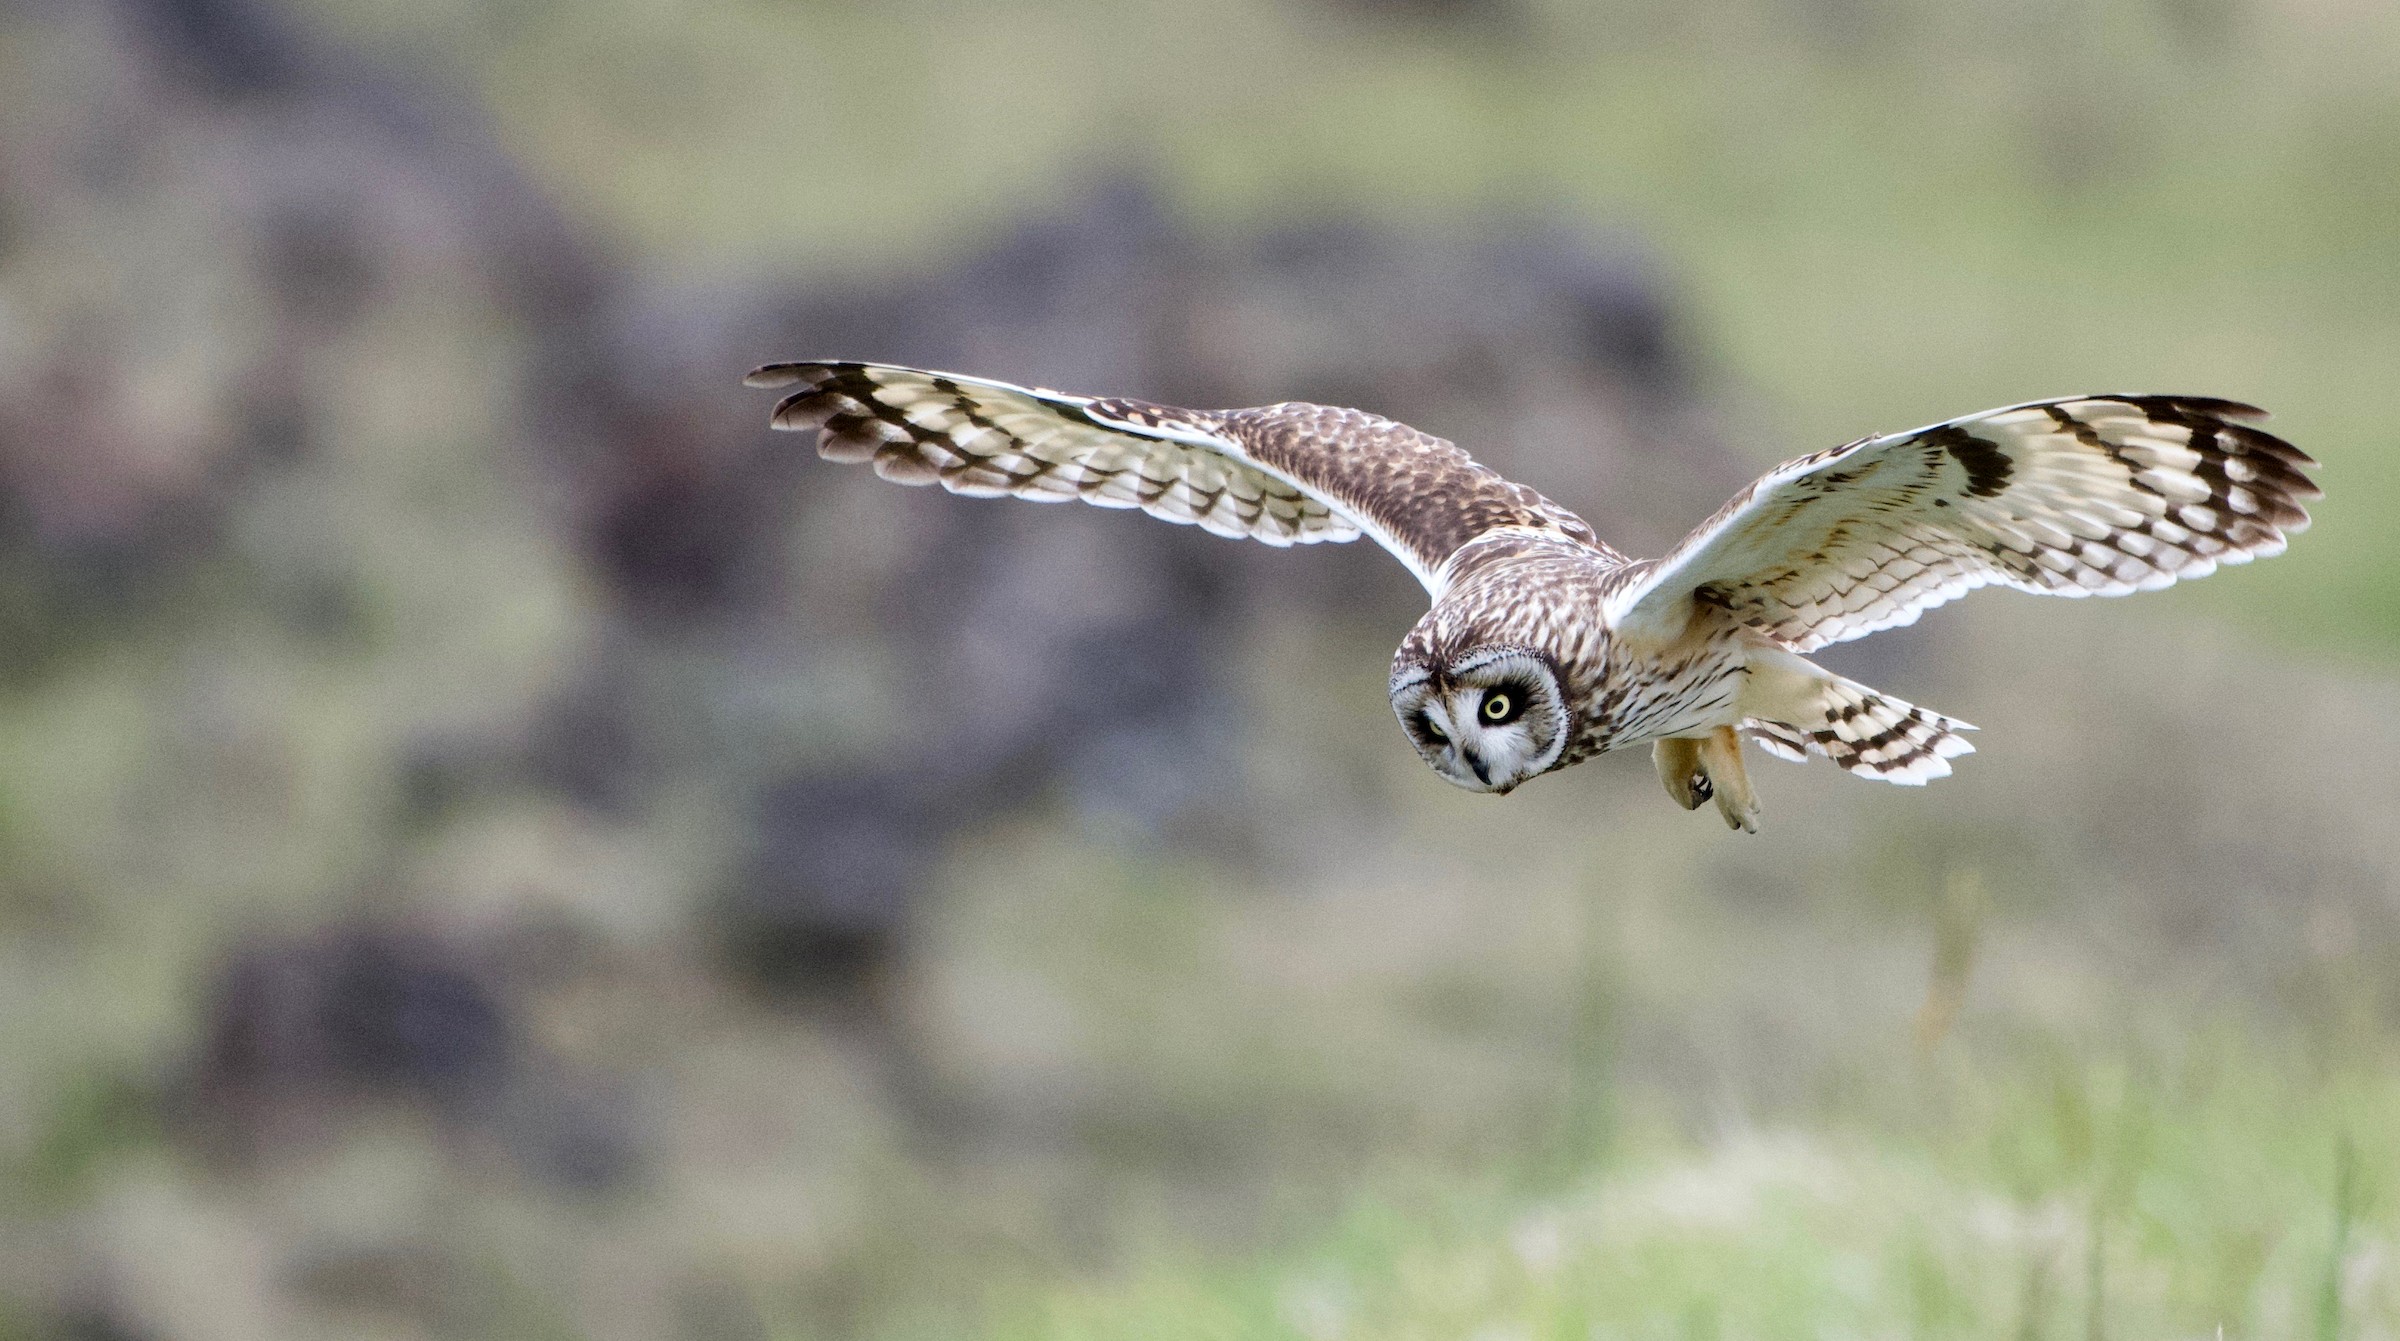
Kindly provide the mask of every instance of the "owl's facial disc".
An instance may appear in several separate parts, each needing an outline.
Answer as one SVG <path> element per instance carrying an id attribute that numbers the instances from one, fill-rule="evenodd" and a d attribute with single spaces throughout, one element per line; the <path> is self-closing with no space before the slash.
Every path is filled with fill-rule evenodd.
<path id="1" fill-rule="evenodd" d="M 1394 676 L 1391 704 L 1418 752 L 1435 771 L 1453 784 L 1472 790 L 1504 793 L 1554 765 L 1565 747 L 1569 718 L 1555 673 L 1546 659 L 1513 649 L 1481 649 L 1445 667 L 1404 667 Z"/>

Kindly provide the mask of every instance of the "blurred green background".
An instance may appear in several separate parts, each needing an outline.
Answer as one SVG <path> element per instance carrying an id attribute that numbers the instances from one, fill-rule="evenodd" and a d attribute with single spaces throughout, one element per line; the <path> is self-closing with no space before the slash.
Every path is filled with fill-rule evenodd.
<path id="1" fill-rule="evenodd" d="M 2400 7 L 2360 0 L 1576 3 L 1535 0 L 1200 0 L 1179 6 L 652 0 L 0 0 L 0 1336 L 54 1337 L 2376 1337 L 2400 1319 L 2400 300 Z M 1760 762 L 1767 830 L 1751 839 L 1663 803 L 1645 758 L 1602 759 L 1498 803 L 1445 788 L 1403 748 L 1382 685 L 1414 588 L 1377 554 L 1260 553 L 1130 516 L 928 498 L 811 461 L 737 382 L 758 361 L 872 356 L 1180 401 L 1347 400 L 1440 431 L 1652 552 L 1772 460 L 1874 432 L 2067 391 L 2184 391 L 2250 400 L 2324 466 L 2319 522 L 2282 558 L 2129 603 L 1980 596 L 1828 660 L 1983 729 L 1979 753 L 1921 794 Z"/>

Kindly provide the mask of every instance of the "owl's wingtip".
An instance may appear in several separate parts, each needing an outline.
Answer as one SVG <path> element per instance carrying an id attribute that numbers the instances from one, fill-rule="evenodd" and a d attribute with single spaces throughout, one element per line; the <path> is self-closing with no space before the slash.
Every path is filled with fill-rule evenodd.
<path id="1" fill-rule="evenodd" d="M 760 366 L 744 376 L 743 382 L 746 387 L 757 389 L 776 389 L 791 386 L 803 380 L 806 365 L 790 363 L 774 363 Z"/>

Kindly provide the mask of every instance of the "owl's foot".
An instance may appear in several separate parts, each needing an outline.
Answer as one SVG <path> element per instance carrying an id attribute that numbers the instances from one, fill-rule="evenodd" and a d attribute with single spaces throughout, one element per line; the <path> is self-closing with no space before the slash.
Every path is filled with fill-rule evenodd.
<path id="1" fill-rule="evenodd" d="M 1756 834 L 1761 811 L 1746 771 L 1741 738 L 1734 727 L 1717 727 L 1707 738 L 1697 743 L 1701 766 L 1719 810 L 1730 828 Z"/>
<path id="2" fill-rule="evenodd" d="M 1757 833 L 1760 810 L 1746 772 L 1739 736 L 1732 727 L 1720 727 L 1704 738 L 1673 738 L 1658 740 L 1654 746 L 1654 763 L 1669 796 L 1685 809 L 1695 809 L 1713 797 L 1730 828 Z"/>

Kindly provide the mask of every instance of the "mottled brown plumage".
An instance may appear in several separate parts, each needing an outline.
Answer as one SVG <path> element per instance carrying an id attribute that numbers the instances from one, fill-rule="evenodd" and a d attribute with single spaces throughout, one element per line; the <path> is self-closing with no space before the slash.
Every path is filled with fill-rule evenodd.
<path id="1" fill-rule="evenodd" d="M 818 430 L 826 458 L 870 462 L 885 478 L 967 494 L 1087 500 L 1279 545 L 1373 537 L 1418 575 L 1433 603 L 1395 654 L 1390 696 L 1410 740 L 1434 769 L 1458 785 L 1496 792 L 1610 749 L 1652 742 L 1669 794 L 1688 807 L 1714 796 L 1730 824 L 1754 829 L 1757 812 L 1738 749 L 1742 734 L 1785 759 L 1819 752 L 1857 775 L 1914 785 L 1948 773 L 1970 727 L 1826 672 L 1797 654 L 1914 620 L 1921 611 L 1988 583 L 2072 597 L 2146 590 L 2279 550 L 2307 521 L 2309 457 L 2245 421 L 2262 413 L 2232 401 L 2176 396 L 2078 397 L 2013 406 L 1800 457 L 1768 472 L 1659 560 L 1632 561 L 1607 546 L 1572 512 L 1480 465 L 1452 443 L 1360 411 L 1297 403 L 1215 412 L 1085 397 L 879 364 L 772 364 L 751 374 L 750 385 L 792 390 L 774 411 L 775 428 Z"/>

